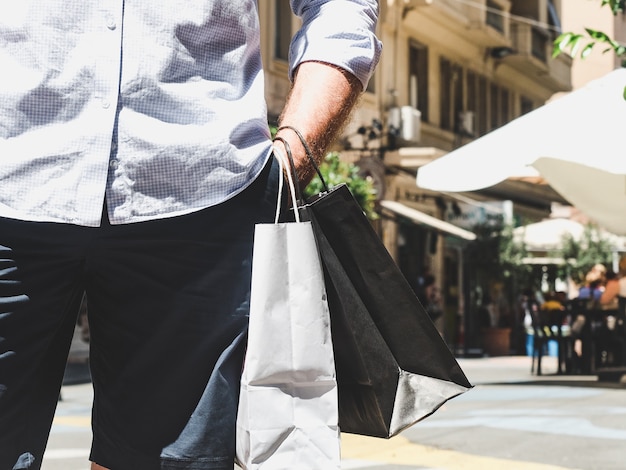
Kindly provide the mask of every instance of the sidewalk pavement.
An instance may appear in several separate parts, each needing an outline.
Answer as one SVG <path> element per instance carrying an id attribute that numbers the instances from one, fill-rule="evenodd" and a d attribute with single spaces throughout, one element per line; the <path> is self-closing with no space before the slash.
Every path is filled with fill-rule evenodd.
<path id="1" fill-rule="evenodd" d="M 577 376 L 557 375 L 556 357 L 545 357 L 542 364 L 543 376 L 531 374 L 531 358 L 523 356 L 506 356 L 468 359 L 458 359 L 459 363 L 475 389 L 445 405 L 431 417 L 389 440 L 385 440 L 344 434 L 342 438 L 342 469 L 353 468 L 372 470 L 446 469 L 455 470 L 561 470 L 574 467 L 556 465 L 540 461 L 561 460 L 550 455 L 550 449 L 540 449 L 533 455 L 532 445 L 518 455 L 515 451 L 503 452 L 510 437 L 514 436 L 515 447 L 519 447 L 518 438 L 531 442 L 526 436 L 535 424 L 525 424 L 520 421 L 539 423 L 553 416 L 555 422 L 567 413 L 563 407 L 568 401 L 561 402 L 558 390 L 598 388 L 626 389 L 626 383 L 600 383 L 597 376 Z M 507 392 L 526 407 L 526 401 L 536 402 L 537 409 L 529 408 L 516 412 L 511 398 L 506 396 Z M 559 448 L 559 435 L 547 434 L 554 442 L 554 449 Z M 586 467 L 601 470 L 609 468 L 625 468 L 620 461 L 615 467 Z M 478 445 L 469 443 L 473 439 L 482 441 L 480 451 Z M 546 404 L 548 409 L 561 408 L 546 415 Z M 534 435 L 542 432 L 540 423 Z M 505 404 L 505 410 L 495 408 L 502 406 L 502 399 Z M 454 439 L 465 444 L 457 447 Z M 532 413 L 537 411 L 538 417 L 534 419 Z M 471 449 L 471 454 L 460 449 Z M 501 431 L 488 431 L 492 427 Z M 621 409 L 619 413 L 626 413 L 626 409 Z M 624 433 L 618 429 L 615 434 Z M 462 433 L 470 433 L 464 438 Z"/>
<path id="2" fill-rule="evenodd" d="M 532 358 L 525 356 L 502 356 L 500 357 L 489 357 L 470 359 L 457 359 L 460 365 L 473 385 L 490 384 L 545 384 L 588 387 L 615 388 L 626 388 L 626 375 L 620 380 L 601 380 L 598 375 L 557 374 L 557 358 L 552 356 L 544 356 L 542 360 L 542 376 L 531 373 Z"/>
<path id="3" fill-rule="evenodd" d="M 626 448 L 626 412 L 622 390 L 626 388 L 626 383 L 601 383 L 596 376 L 574 376 L 556 375 L 556 359 L 551 357 L 543 358 L 544 376 L 530 374 L 531 358 L 522 356 L 503 357 L 459 359 L 460 364 L 475 389 L 451 401 L 429 418 L 390 440 L 372 438 L 347 434 L 342 434 L 342 469 L 357 470 L 499 470 L 504 468 L 508 470 L 619 469 L 625 467 L 622 449 Z M 91 435 L 90 430 L 91 383 L 85 382 L 84 367 L 76 366 L 73 370 L 69 367 L 56 416 L 43 470 L 86 470 Z"/>

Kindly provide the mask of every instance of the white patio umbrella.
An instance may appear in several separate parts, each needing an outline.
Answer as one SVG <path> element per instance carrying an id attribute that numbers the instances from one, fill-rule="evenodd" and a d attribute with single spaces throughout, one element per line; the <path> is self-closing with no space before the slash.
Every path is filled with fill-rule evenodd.
<path id="1" fill-rule="evenodd" d="M 417 186 L 437 191 L 452 192 L 477 190 L 494 185 L 510 177 L 521 176 L 536 171 L 559 193 L 574 206 L 584 212 L 599 225 L 616 234 L 626 235 L 626 153 L 624 149 L 624 137 L 626 133 L 626 102 L 622 96 L 626 80 L 626 69 L 618 69 L 561 98 L 540 107 L 420 168 L 417 175 Z"/>
<path id="2" fill-rule="evenodd" d="M 523 226 L 517 227 L 513 230 L 514 239 L 524 243 L 528 251 L 548 251 L 555 250 L 563 246 L 564 238 L 568 236 L 579 242 L 582 240 L 586 229 L 585 225 L 577 221 L 564 218 L 550 218 Z M 604 230 L 599 229 L 592 231 L 591 235 L 596 239 L 602 239 L 609 243 L 612 249 L 618 251 L 622 251 L 626 250 L 626 237 L 616 235 Z"/>
<path id="3" fill-rule="evenodd" d="M 570 235 L 575 241 L 580 241 L 585 229 L 584 225 L 576 221 L 559 218 L 548 219 L 513 229 L 513 236 L 516 241 L 523 242 L 527 250 L 532 251 L 549 251 L 561 248 L 565 237 Z"/>

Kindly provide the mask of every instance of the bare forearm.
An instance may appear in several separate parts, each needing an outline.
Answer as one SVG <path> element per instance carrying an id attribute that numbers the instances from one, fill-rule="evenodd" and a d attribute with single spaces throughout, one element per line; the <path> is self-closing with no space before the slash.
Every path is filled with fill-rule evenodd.
<path id="1" fill-rule="evenodd" d="M 308 143 L 318 163 L 329 146 L 341 130 L 348 118 L 362 90 L 362 86 L 358 79 L 347 72 L 331 65 L 315 62 L 305 62 L 298 67 L 293 86 L 278 124 L 292 126 L 300 131 Z M 300 182 L 304 186 L 312 178 L 314 171 L 307 159 L 304 149 L 296 134 L 290 129 L 279 130 L 279 135 L 287 141 L 291 148 Z"/>

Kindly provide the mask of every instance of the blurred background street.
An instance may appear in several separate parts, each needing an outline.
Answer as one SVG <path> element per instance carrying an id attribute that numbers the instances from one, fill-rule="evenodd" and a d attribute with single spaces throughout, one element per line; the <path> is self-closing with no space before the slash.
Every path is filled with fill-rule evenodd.
<path id="1" fill-rule="evenodd" d="M 552 470 L 562 469 L 599 470 L 624 469 L 626 454 L 626 402 L 623 397 L 626 384 L 618 382 L 599 382 L 597 376 L 574 376 L 556 375 L 556 358 L 544 357 L 544 376 L 530 374 L 530 358 L 523 356 L 490 357 L 458 360 L 476 388 L 451 401 L 430 417 L 394 438 L 387 440 L 344 434 L 342 440 L 342 469 L 393 470 L 430 469 L 499 469 Z M 86 470 L 91 436 L 90 429 L 91 383 L 71 383 L 84 381 L 86 368 L 77 363 L 70 366 L 59 404 L 43 466 L 43 470 Z"/>

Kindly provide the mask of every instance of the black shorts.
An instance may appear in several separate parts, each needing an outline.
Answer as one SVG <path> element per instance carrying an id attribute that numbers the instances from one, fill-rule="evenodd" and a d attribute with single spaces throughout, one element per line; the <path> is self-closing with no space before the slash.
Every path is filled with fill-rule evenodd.
<path id="1" fill-rule="evenodd" d="M 233 469 L 235 440 L 235 421 L 248 315 L 253 233 L 255 223 L 274 220 L 279 170 L 275 164 L 268 164 L 257 180 L 241 194 L 220 205 L 175 218 L 113 226 L 105 222 L 98 228 L 49 223 L 26 222 L 0 218 L 0 469 L 12 469 L 19 460 L 26 464 L 15 468 L 39 469 L 53 418 L 82 295 L 87 294 L 90 331 L 90 364 L 94 390 L 92 460 L 113 470 L 194 469 Z"/>

